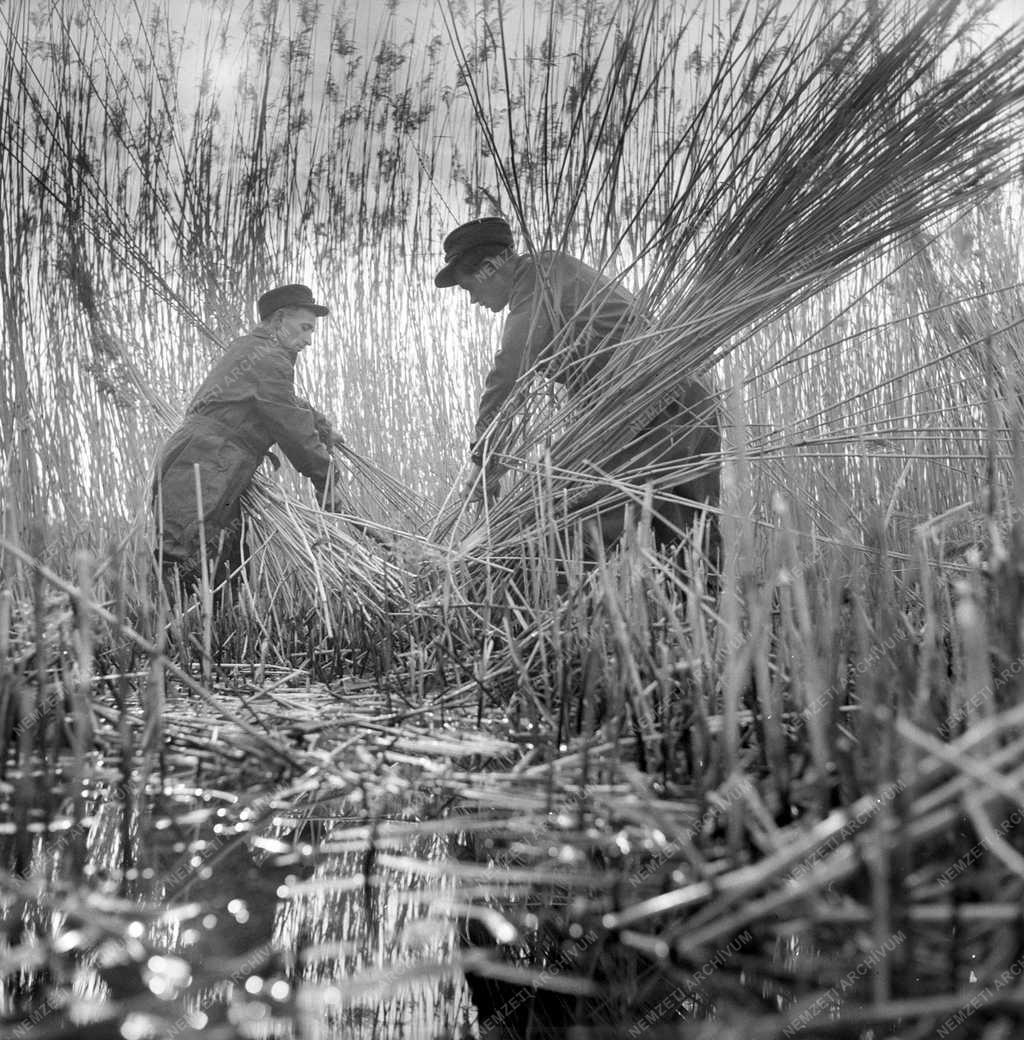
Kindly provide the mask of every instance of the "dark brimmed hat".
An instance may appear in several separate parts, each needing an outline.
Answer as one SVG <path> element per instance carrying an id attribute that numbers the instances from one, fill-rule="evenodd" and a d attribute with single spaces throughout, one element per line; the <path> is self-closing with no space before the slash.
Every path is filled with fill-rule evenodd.
<path id="1" fill-rule="evenodd" d="M 300 284 L 290 284 L 277 287 L 266 292 L 259 297 L 257 303 L 257 309 L 260 321 L 264 320 L 282 307 L 291 306 L 303 307 L 312 311 L 319 316 L 323 316 L 329 313 L 329 309 L 325 306 L 314 302 L 312 291 L 307 286 Z"/>
<path id="2" fill-rule="evenodd" d="M 456 285 L 454 269 L 458 262 L 468 251 L 483 246 L 495 246 L 503 248 L 510 248 L 514 246 L 513 234 L 507 221 L 500 217 L 484 217 L 460 225 L 445 238 L 443 245 L 445 253 L 445 265 L 435 276 L 435 286 L 442 288 Z"/>

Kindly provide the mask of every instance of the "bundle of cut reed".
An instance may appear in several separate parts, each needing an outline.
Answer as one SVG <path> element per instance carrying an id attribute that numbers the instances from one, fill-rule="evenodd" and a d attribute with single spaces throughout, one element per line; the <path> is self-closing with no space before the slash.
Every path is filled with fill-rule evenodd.
<path id="1" fill-rule="evenodd" d="M 436 510 L 431 503 L 382 467 L 346 445 L 336 445 L 334 454 L 336 467 L 339 471 L 335 479 L 335 487 L 347 500 L 349 507 L 346 512 L 355 517 L 375 524 L 383 532 L 425 533 L 432 523 Z"/>
<path id="2" fill-rule="evenodd" d="M 387 556 L 380 542 L 367 539 L 362 529 L 371 529 L 366 518 L 356 514 L 330 513 L 284 494 L 266 481 L 256 481 L 242 499 L 254 550 L 251 574 L 260 592 L 268 595 L 271 603 L 280 603 L 287 612 L 300 612 L 303 604 L 319 604 L 326 619 L 334 615 L 340 606 L 343 613 L 365 618 L 378 617 L 388 609 L 407 602 L 412 576 Z"/>

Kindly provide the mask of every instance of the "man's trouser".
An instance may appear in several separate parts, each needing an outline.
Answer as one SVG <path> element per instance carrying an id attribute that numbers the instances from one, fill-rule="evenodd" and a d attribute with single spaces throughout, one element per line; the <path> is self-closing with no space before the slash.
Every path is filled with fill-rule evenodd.
<path id="1" fill-rule="evenodd" d="M 720 459 L 721 439 L 716 400 L 699 382 L 691 381 L 681 387 L 676 397 L 635 433 L 627 427 L 624 433 L 624 443 L 600 469 L 622 481 L 640 488 L 649 483 L 653 485 L 652 528 L 656 542 L 662 549 L 677 545 L 693 528 L 703 505 L 717 507 L 720 495 Z M 630 513 L 634 523 L 639 519 L 640 503 L 629 504 L 612 485 L 604 484 L 591 489 L 578 506 L 592 503 L 604 548 L 612 548 L 621 537 Z M 707 552 L 713 561 L 717 555 L 719 538 L 715 514 L 709 512 L 705 523 Z M 685 498 L 699 504 L 693 505 L 672 501 L 671 497 Z M 587 549 L 588 555 L 595 555 L 592 540 Z"/>

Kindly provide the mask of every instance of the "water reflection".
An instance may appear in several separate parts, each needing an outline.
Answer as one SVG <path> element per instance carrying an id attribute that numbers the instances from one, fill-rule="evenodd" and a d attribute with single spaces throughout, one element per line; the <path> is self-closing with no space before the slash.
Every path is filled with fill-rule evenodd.
<path id="1" fill-rule="evenodd" d="M 232 796 L 179 787 L 156 792 L 138 812 L 106 791 L 77 835 L 85 846 L 84 884 L 75 887 L 68 880 L 73 844 L 53 833 L 36 836 L 27 864 L 13 833 L 0 834 L 2 862 L 13 880 L 7 892 L 22 884 L 24 899 L 8 898 L 0 920 L 8 945 L 3 986 L 3 1014 L 22 1040 L 45 1036 L 119 1037 L 129 1040 L 166 1036 L 349 1038 L 451 1038 L 472 1036 L 470 1007 L 464 984 L 449 968 L 454 943 L 451 916 L 437 910 L 452 902 L 449 885 L 435 876 L 428 885 L 376 861 L 373 845 L 331 841 L 339 821 L 324 816 L 303 820 L 277 818 L 263 804 L 257 813 Z M 412 837 L 401 850 L 409 857 L 441 859 L 447 851 L 444 837 Z"/>

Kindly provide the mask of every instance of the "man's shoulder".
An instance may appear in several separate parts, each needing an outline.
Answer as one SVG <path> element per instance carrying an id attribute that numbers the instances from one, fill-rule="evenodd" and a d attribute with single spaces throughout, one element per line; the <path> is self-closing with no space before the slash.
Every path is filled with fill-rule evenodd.
<path id="1" fill-rule="evenodd" d="M 551 287 L 575 280 L 582 274 L 590 273 L 597 274 L 572 255 L 556 250 L 545 250 L 532 254 L 524 254 L 517 259 L 513 277 L 513 300 L 520 301 L 533 294 L 539 281 Z"/>
<path id="2" fill-rule="evenodd" d="M 567 271 L 576 272 L 582 270 L 593 270 L 583 262 L 574 256 L 561 250 L 542 250 L 530 258 L 536 269 L 543 271 Z"/>
<path id="3" fill-rule="evenodd" d="M 258 327 L 230 341 L 225 356 L 246 361 L 249 367 L 261 367 L 271 369 L 281 368 L 290 370 L 294 368 L 294 356 L 280 345 L 273 333 Z"/>
<path id="4" fill-rule="evenodd" d="M 611 273 L 602 271 L 572 255 L 558 250 L 551 250 L 538 253 L 534 260 L 535 277 L 546 278 L 550 284 L 575 285 L 587 288 L 618 285 L 620 281 Z"/>
<path id="5" fill-rule="evenodd" d="M 276 346 L 276 338 L 273 332 L 260 326 L 256 326 L 234 338 L 229 342 L 228 350 L 234 350 L 251 349 L 255 346 L 259 346 L 266 350 Z"/>

